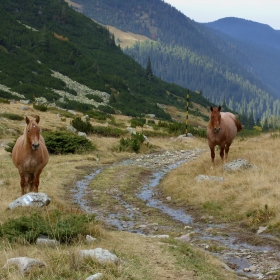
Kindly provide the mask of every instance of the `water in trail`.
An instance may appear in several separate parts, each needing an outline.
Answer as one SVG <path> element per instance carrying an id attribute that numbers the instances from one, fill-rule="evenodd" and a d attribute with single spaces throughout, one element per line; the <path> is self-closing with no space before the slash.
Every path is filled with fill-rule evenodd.
<path id="1" fill-rule="evenodd" d="M 187 156 L 179 160 L 168 165 L 159 166 L 158 169 L 154 169 L 153 174 L 149 182 L 143 186 L 140 192 L 134 195 L 144 201 L 146 205 L 157 209 L 174 220 L 190 228 L 189 241 L 190 242 L 206 250 L 214 246 L 222 248 L 219 250 L 213 250 L 213 254 L 222 259 L 226 264 L 227 269 L 231 269 L 240 274 L 246 273 L 246 276 L 251 277 L 250 279 L 274 279 L 261 273 L 264 268 L 260 262 L 265 262 L 269 263 L 270 267 L 266 267 L 266 271 L 272 271 L 280 269 L 280 262 L 279 255 L 271 246 L 256 246 L 250 245 L 245 242 L 239 242 L 237 238 L 238 233 L 228 231 L 227 225 L 201 222 L 194 222 L 193 217 L 187 213 L 182 209 L 174 209 L 155 197 L 156 189 L 164 176 L 169 172 L 185 162 L 194 159 L 192 153 L 191 156 Z M 142 218 L 143 219 L 145 215 L 125 201 L 118 195 L 112 195 L 126 210 L 125 213 L 107 213 L 104 218 L 104 211 L 102 218 L 106 224 L 110 225 L 120 230 L 124 230 L 137 233 L 143 233 L 143 228 L 136 226 L 136 222 Z M 82 209 L 87 212 L 96 214 L 100 218 L 101 209 L 95 209 L 89 206 L 87 199 L 87 194 L 91 192 L 88 187 L 90 183 L 102 170 L 102 167 L 76 183 L 76 187 L 73 191 L 73 195 L 75 202 L 79 204 Z M 131 160 L 127 160 L 116 165 L 125 166 L 133 164 Z M 270 257 L 271 263 L 267 262 Z"/>

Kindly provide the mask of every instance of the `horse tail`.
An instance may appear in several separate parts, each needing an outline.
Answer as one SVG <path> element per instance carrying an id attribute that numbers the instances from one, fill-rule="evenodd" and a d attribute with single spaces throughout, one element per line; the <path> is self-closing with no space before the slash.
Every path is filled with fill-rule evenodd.
<path id="1" fill-rule="evenodd" d="M 240 122 L 237 117 L 235 119 L 235 123 L 237 128 L 237 132 L 241 131 L 243 127 L 241 123 Z"/>

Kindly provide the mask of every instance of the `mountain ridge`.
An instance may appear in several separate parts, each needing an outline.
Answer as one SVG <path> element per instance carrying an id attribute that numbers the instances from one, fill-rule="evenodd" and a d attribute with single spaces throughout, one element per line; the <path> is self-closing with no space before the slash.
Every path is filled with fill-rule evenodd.
<path id="1" fill-rule="evenodd" d="M 273 47 L 280 50 L 280 31 L 274 29 L 268 25 L 245 19 L 233 17 L 226 17 L 213 22 L 205 23 L 203 24 L 212 28 L 220 31 L 235 38 L 240 39 L 246 42 L 255 43 L 253 44 L 268 46 Z"/>

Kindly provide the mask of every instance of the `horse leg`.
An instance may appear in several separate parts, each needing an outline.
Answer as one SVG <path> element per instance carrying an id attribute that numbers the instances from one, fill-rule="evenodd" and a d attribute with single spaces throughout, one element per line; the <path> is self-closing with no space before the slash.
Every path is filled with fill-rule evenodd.
<path id="1" fill-rule="evenodd" d="M 225 161 L 227 162 L 228 155 L 229 149 L 231 144 L 227 144 L 225 147 Z"/>
<path id="2" fill-rule="evenodd" d="M 211 160 L 212 162 L 211 169 L 213 169 L 215 165 L 214 161 L 215 157 L 215 147 L 210 147 L 211 153 Z"/>
<path id="3" fill-rule="evenodd" d="M 33 185 L 33 191 L 37 193 L 38 193 L 39 179 L 41 172 L 41 171 L 39 172 L 34 174 Z"/>
<path id="4" fill-rule="evenodd" d="M 221 146 L 220 149 L 220 156 L 222 160 L 223 162 L 224 160 L 224 154 L 225 146 Z"/>
<path id="5" fill-rule="evenodd" d="M 21 189 L 21 193 L 22 195 L 26 194 L 26 190 L 27 192 L 26 188 L 27 184 L 26 183 L 26 179 L 24 175 L 23 171 L 19 171 L 20 179 L 21 179 L 20 181 Z"/>
<path id="6" fill-rule="evenodd" d="M 34 174 L 32 173 L 30 173 L 28 178 L 29 178 L 28 184 L 29 182 L 29 192 L 33 192 L 34 190 Z"/>

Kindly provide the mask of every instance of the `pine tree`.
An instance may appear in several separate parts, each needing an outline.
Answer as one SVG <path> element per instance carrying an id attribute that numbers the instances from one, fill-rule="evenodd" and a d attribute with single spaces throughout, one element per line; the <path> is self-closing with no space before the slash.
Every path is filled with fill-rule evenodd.
<path id="1" fill-rule="evenodd" d="M 249 114 L 248 119 L 247 128 L 249 129 L 253 129 L 254 125 L 255 127 L 254 115 L 253 117 L 253 113 L 252 110 Z"/>
<path id="2" fill-rule="evenodd" d="M 151 63 L 150 57 L 149 55 L 147 64 L 146 68 L 146 72 L 145 75 L 146 79 L 151 80 L 152 80 L 153 76 L 152 66 Z"/>

